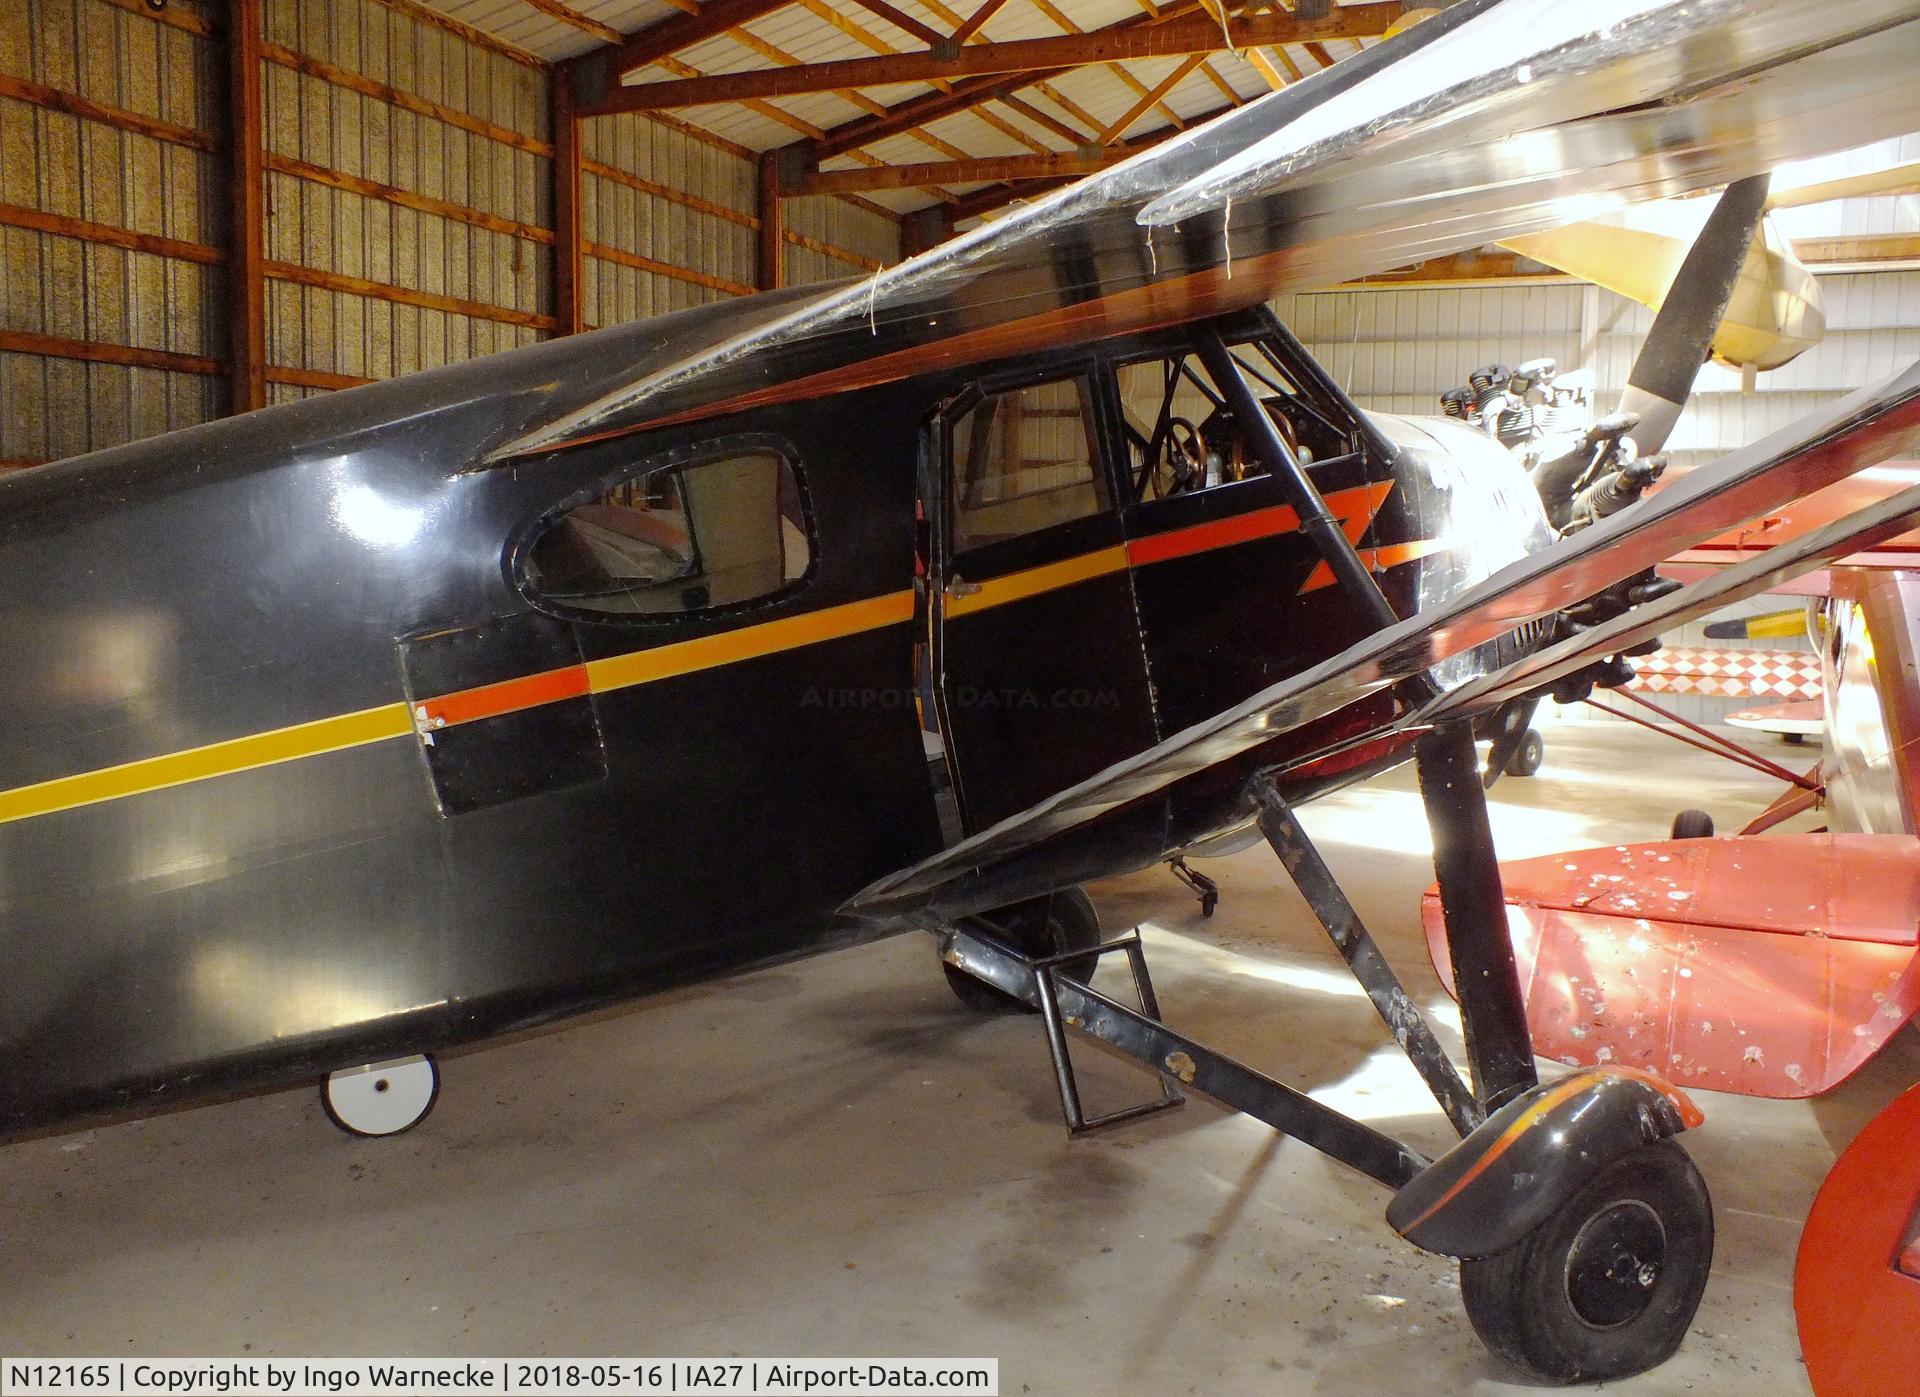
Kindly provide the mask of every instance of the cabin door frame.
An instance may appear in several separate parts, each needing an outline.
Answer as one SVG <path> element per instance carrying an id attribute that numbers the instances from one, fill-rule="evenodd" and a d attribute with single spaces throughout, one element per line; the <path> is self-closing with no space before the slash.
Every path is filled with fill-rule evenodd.
<path id="1" fill-rule="evenodd" d="M 973 834 L 1150 746 L 1161 736 L 1132 583 L 1114 473 L 1113 426 L 1096 364 L 1092 356 L 1035 371 L 984 378 L 957 394 L 936 414 L 928 434 L 930 502 L 929 618 L 935 710 L 964 829 Z M 983 499 L 981 440 L 996 433 L 1005 471 L 993 477 Z"/>

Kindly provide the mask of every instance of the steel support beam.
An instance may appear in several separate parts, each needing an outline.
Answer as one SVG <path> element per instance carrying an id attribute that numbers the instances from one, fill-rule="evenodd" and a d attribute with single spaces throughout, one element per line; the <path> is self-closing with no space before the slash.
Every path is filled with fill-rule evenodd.
<path id="1" fill-rule="evenodd" d="M 555 225 L 554 272 L 556 335 L 579 333 L 584 327 L 582 286 L 584 267 L 584 231 L 582 226 L 580 122 L 576 109 L 572 66 L 563 64 L 553 70 L 551 86 L 552 137 L 555 153 L 551 165 Z"/>
<path id="2" fill-rule="evenodd" d="M 1053 1017 L 1160 1073 L 1175 1075 L 1179 1081 L 1397 1190 L 1430 1162 L 1417 1151 L 1264 1074 L 1167 1027 L 1155 1014 L 1138 1012 L 1069 977 L 1055 976 L 1052 983 Z M 1044 1007 L 1034 964 L 983 938 L 961 931 L 949 935 L 942 956 L 949 963 L 1038 1009 Z"/>
<path id="3" fill-rule="evenodd" d="M 1486 1115 L 1419 1010 L 1398 979 L 1333 874 L 1271 779 L 1261 778 L 1252 788 L 1259 828 L 1305 898 L 1378 1013 L 1459 1134 L 1465 1136 L 1484 1122 Z"/>
<path id="4" fill-rule="evenodd" d="M 782 151 L 771 150 L 760 154 L 758 161 L 756 286 L 761 291 L 779 289 L 784 283 L 784 209 L 781 182 Z"/>
<path id="5" fill-rule="evenodd" d="M 228 12 L 227 47 L 229 87 L 230 137 L 227 151 L 231 231 L 228 258 L 228 298 L 231 329 L 230 406 L 234 414 L 266 406 L 266 311 L 263 99 L 262 94 L 263 0 L 233 0 Z"/>

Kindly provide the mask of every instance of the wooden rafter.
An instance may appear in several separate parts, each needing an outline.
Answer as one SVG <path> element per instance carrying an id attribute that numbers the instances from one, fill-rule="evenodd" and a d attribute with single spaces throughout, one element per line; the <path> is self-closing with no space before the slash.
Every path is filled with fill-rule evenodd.
<path id="1" fill-rule="evenodd" d="M 1009 0 L 981 0 L 981 2 L 969 17 L 952 34 L 952 42 L 956 44 L 964 43 L 1007 4 Z"/>
<path id="2" fill-rule="evenodd" d="M 1136 27 L 1115 26 L 1085 34 L 962 47 L 950 55 L 928 53 L 827 61 L 798 67 L 715 74 L 701 78 L 623 86 L 608 91 L 582 110 L 598 114 L 716 104 L 847 88 L 1062 69 L 1133 59 L 1215 53 L 1231 47 L 1300 41 L 1307 34 L 1329 37 L 1382 32 L 1402 11 L 1398 2 L 1345 6 L 1323 20 L 1301 20 L 1286 12 L 1236 17 L 1223 28 L 1212 14 L 1192 12 Z"/>
<path id="3" fill-rule="evenodd" d="M 1006 101 L 1012 94 L 1030 87 L 1042 93 L 1086 126 L 1086 134 L 1075 133 L 1075 144 L 1083 143 L 1104 124 L 1047 81 L 1072 69 L 1062 68 L 1002 77 L 984 77 L 953 84 L 948 90 L 928 93 L 891 106 L 884 117 L 861 117 L 832 128 L 813 148 L 812 154 L 821 161 L 921 125 L 976 108 L 990 101 Z M 1159 21 L 1143 14 L 1096 33 L 1107 33 L 1146 27 Z M 1161 12 L 1161 19 L 1198 10 L 1198 0 L 1181 0 Z M 937 15 L 944 9 L 941 0 L 924 0 Z"/>
<path id="4" fill-rule="evenodd" d="M 1270 89 L 1277 91 L 1285 87 L 1289 80 L 1281 74 L 1263 48 L 1251 47 L 1243 51 L 1243 56 L 1255 69 L 1267 83 Z"/>
<path id="5" fill-rule="evenodd" d="M 1151 109 L 1160 104 L 1162 99 L 1204 61 L 1204 54 L 1191 54 L 1149 90 L 1121 117 L 1102 130 L 1096 139 L 1103 146 L 1115 141 Z"/>
<path id="6" fill-rule="evenodd" d="M 1067 176 L 1042 181 L 991 185 L 963 196 L 947 209 L 955 223 L 991 213 L 1017 200 L 1037 198 L 1074 181 L 1081 176 Z"/>
<path id="7" fill-rule="evenodd" d="M 805 66 L 802 59 L 746 29 L 747 7 L 736 2 L 729 13 L 719 13 L 718 1 L 703 7 L 690 0 L 671 0 L 683 11 L 682 16 L 628 36 L 574 11 L 557 0 L 543 0 L 537 7 L 609 42 L 610 46 L 556 66 L 556 72 L 576 83 L 576 90 L 605 91 L 615 83 L 623 49 L 632 56 L 646 52 L 637 46 L 644 37 L 672 29 L 654 42 L 656 47 L 675 51 L 713 35 L 688 21 L 706 14 L 710 25 L 729 19 L 735 20 L 717 32 L 783 67 Z M 839 15 L 823 0 L 799 0 L 806 9 L 885 56 L 899 52 L 862 27 Z M 752 100 L 740 104 L 808 138 L 818 138 L 821 129 L 770 103 Z M 667 51 L 645 58 L 639 66 L 655 66 L 686 80 L 708 76 Z M 967 153 L 917 126 L 907 133 L 948 158 L 965 158 Z M 854 89 L 838 89 L 835 95 L 872 115 L 883 115 L 886 107 Z M 1045 148 L 1016 130 L 1006 132 L 1039 151 Z M 857 159 L 879 163 L 871 157 L 856 155 Z"/>
<path id="8" fill-rule="evenodd" d="M 592 35 L 605 43 L 619 43 L 626 37 L 615 29 L 572 8 L 558 0 L 521 0 L 528 6 L 575 28 Z"/>
<path id="9" fill-rule="evenodd" d="M 1225 79 L 1211 61 L 1207 60 L 1200 65 L 1200 71 L 1218 90 L 1231 106 L 1242 106 L 1245 100 Z M 1202 0 L 1203 7 L 1223 19 L 1230 15 L 1231 7 L 1226 0 Z M 1162 11 L 1152 0 L 1137 0 L 1137 4 L 1147 14 L 1156 16 Z"/>
<path id="10" fill-rule="evenodd" d="M 1098 128 L 1096 123 L 1089 119 L 1086 132 L 1076 128 L 1022 98 L 1011 93 L 996 99 L 1000 103 L 1038 125 L 1075 145 L 1084 144 L 1088 138 L 1087 132 Z"/>
<path id="11" fill-rule="evenodd" d="M 1085 33 L 1083 29 L 1049 0 L 1034 0 L 1035 7 L 1064 33 Z M 1148 86 L 1122 64 L 1116 62 L 1105 65 L 1108 72 L 1137 95 L 1144 95 Z M 1204 3 L 1177 5 L 1171 9 L 1156 9 L 1150 4 L 1143 4 L 1142 20 L 1148 23 L 1166 17 L 1183 9 L 1204 9 Z M 1163 103 L 1158 108 L 1164 117 L 1177 128 L 1185 124 L 1176 111 Z M 1092 125 L 1096 131 L 1105 123 L 1097 122 Z"/>
<path id="12" fill-rule="evenodd" d="M 609 87 L 617 83 L 620 77 L 692 45 L 723 34 L 737 26 L 786 6 L 791 0 L 710 0 L 691 12 L 685 12 L 618 39 L 606 49 L 593 51 L 578 61 L 583 77 L 593 68 L 604 74 Z"/>
<path id="13" fill-rule="evenodd" d="M 930 46 L 947 41 L 948 37 L 884 0 L 853 0 L 856 4 Z"/>
<path id="14" fill-rule="evenodd" d="M 1200 64 L 1200 70 L 1207 75 L 1233 106 L 1240 106 L 1240 96 L 1213 65 L 1212 61 Z M 1126 69 L 1115 64 L 1113 70 L 1124 83 L 1131 87 L 1136 96 L 1146 96 L 1146 85 Z M 1200 0 L 1200 8 L 1211 15 L 1227 15 L 1234 8 L 1224 0 Z M 1178 128 L 1188 124 L 1174 109 L 1163 102 L 1159 106 L 1165 118 Z M 1134 0 L 1143 12 L 1159 17 L 1163 10 L 1152 0 Z M 1050 10 L 1050 0 L 1034 0 L 1046 10 Z"/>
<path id="15" fill-rule="evenodd" d="M 1117 146 L 1108 150 L 978 158 L 840 171 L 814 171 L 803 177 L 798 193 L 840 193 L 870 190 L 894 190 L 950 184 L 1046 179 L 1061 176 L 1080 176 L 1116 164 L 1135 151 Z"/>

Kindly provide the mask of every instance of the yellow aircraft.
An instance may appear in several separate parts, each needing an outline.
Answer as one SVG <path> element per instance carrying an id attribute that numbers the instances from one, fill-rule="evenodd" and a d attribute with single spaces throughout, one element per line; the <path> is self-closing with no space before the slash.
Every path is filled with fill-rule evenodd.
<path id="1" fill-rule="evenodd" d="M 1799 259 L 1771 216 L 1772 211 L 1844 198 L 1920 191 L 1920 163 L 1910 163 L 1776 191 L 1768 197 L 1768 213 L 1750 247 L 1733 296 L 1711 346 L 1714 359 L 1747 373 L 1782 367 L 1821 340 L 1826 324 L 1818 281 Z M 1502 241 L 1506 248 L 1617 293 L 1658 311 L 1711 207 L 1705 200 L 1677 199 L 1634 206 L 1611 216 Z"/>

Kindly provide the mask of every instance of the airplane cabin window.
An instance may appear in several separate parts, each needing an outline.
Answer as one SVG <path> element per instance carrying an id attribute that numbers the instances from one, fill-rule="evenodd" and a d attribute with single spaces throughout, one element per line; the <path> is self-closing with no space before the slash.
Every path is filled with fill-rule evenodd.
<path id="1" fill-rule="evenodd" d="M 684 613 L 737 604 L 777 593 L 806 573 L 811 549 L 793 466 L 780 454 L 761 450 L 644 471 L 554 518 L 526 552 L 522 575 L 528 591 L 538 599 L 575 609 L 618 615 L 652 615 Z"/>
<path id="2" fill-rule="evenodd" d="M 1133 503 L 1161 499 L 1228 484 L 1266 473 L 1262 463 L 1235 423 L 1233 413 L 1196 352 L 1156 356 L 1119 365 L 1115 372 L 1129 454 L 1129 485 Z M 1327 421 L 1270 356 L 1256 344 L 1233 345 L 1230 350 L 1278 428 L 1283 443 L 1306 466 L 1346 451 L 1344 436 Z"/>
<path id="3" fill-rule="evenodd" d="M 952 547 L 958 550 L 990 544 L 1100 512 L 1108 503 L 1094 451 L 1095 434 L 1087 382 L 1070 378 L 987 395 L 952 423 L 950 431 L 955 499 Z"/>

